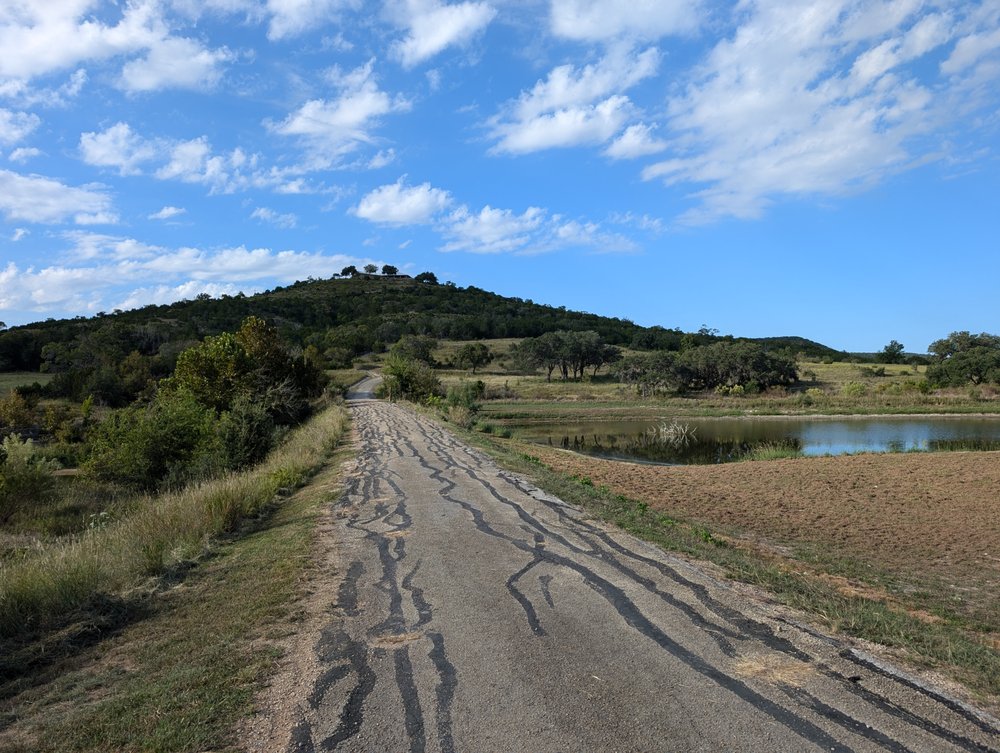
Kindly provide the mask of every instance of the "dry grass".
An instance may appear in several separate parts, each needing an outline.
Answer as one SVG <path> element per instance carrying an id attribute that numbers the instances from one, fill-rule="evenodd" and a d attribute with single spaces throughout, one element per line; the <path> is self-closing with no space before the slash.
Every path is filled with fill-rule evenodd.
<path id="1" fill-rule="evenodd" d="M 132 514 L 103 528 L 90 530 L 77 537 L 45 546 L 21 560 L 0 566 L 0 636 L 11 636 L 50 627 L 100 594 L 118 594 L 140 585 L 145 578 L 204 553 L 212 537 L 233 528 L 240 519 L 258 514 L 280 493 L 300 485 L 326 458 L 348 424 L 345 410 L 334 405 L 291 434 L 287 441 L 256 468 L 172 493 L 140 500 Z"/>

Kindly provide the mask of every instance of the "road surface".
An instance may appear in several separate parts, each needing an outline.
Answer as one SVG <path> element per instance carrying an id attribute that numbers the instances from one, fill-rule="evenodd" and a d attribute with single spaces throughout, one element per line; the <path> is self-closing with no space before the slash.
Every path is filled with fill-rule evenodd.
<path id="1" fill-rule="evenodd" d="M 1000 753 L 997 721 L 909 678 L 871 656 L 815 633 L 759 598 L 753 599 L 686 562 L 598 523 L 513 474 L 501 470 L 434 423 L 397 406 L 372 400 L 363 387 L 349 397 L 361 443 L 359 465 L 336 509 L 335 534 L 342 578 L 315 649 L 318 669 L 287 744 L 287 751 L 586 753 L 660 751 L 675 753 L 857 751 Z"/>

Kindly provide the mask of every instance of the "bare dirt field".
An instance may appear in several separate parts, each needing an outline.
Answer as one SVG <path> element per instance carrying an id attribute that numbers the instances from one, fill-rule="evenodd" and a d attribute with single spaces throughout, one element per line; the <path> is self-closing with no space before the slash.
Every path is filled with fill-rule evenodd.
<path id="1" fill-rule="evenodd" d="M 863 455 L 736 463 L 711 466 L 652 466 L 590 458 L 532 445 L 529 451 L 557 471 L 590 478 L 596 484 L 645 502 L 664 513 L 707 524 L 734 535 L 779 546 L 807 545 L 821 556 L 836 559 L 855 559 L 908 582 L 942 586 L 956 610 L 975 614 L 996 626 L 1000 619 L 1000 452 Z"/>

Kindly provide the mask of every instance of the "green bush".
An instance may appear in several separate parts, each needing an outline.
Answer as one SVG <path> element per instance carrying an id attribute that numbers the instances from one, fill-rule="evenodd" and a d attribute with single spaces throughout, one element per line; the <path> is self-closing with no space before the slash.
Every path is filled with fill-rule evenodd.
<path id="1" fill-rule="evenodd" d="M 226 467 L 232 469 L 243 469 L 256 464 L 264 458 L 272 447 L 275 425 L 266 407 L 260 403 L 246 398 L 240 398 L 235 402 L 230 410 L 222 415 L 218 427 L 218 432 L 226 459 Z"/>
<path id="2" fill-rule="evenodd" d="M 54 493 L 55 482 L 52 473 L 60 467 L 56 461 L 45 458 L 38 454 L 31 439 L 21 441 L 16 435 L 8 435 L 0 445 L 0 523 L 6 523 L 18 512 L 33 504 L 46 500 Z"/>
<path id="3" fill-rule="evenodd" d="M 90 441 L 90 456 L 84 468 L 95 478 L 138 490 L 149 491 L 161 486 L 176 486 L 195 478 L 202 478 L 221 469 L 225 457 L 215 430 L 217 420 L 214 410 L 205 407 L 188 391 L 160 392 L 149 406 L 134 405 L 113 413 L 96 428 Z"/>

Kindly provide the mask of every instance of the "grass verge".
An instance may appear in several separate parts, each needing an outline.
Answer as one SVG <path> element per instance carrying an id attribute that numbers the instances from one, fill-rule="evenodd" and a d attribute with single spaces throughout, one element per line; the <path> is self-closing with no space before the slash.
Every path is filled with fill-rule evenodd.
<path id="1" fill-rule="evenodd" d="M 230 530 L 242 519 L 259 514 L 280 492 L 288 492 L 301 484 L 324 463 L 347 425 L 346 411 L 334 405 L 294 431 L 286 442 L 257 467 L 175 492 L 141 500 L 132 514 L 105 527 L 93 529 L 69 541 L 54 543 L 19 561 L 0 566 L 0 641 L 52 629 L 95 600 L 122 594 L 141 585 L 148 578 L 177 567 L 204 553 L 212 537 Z"/>
<path id="2" fill-rule="evenodd" d="M 180 578 L 160 580 L 160 591 L 146 591 L 131 608 L 129 623 L 93 648 L 80 650 L 35 673 L 28 682 L 7 682 L 0 694 L 0 751 L 218 751 L 235 749 L 231 734 L 236 721 L 251 712 L 254 694 L 280 654 L 273 641 L 292 631 L 295 604 L 311 562 L 310 553 L 313 530 L 324 504 L 339 493 L 338 461 L 347 455 L 343 449 L 310 483 L 240 533 L 217 542 L 210 555 Z M 329 460 L 332 448 L 346 426 L 346 414 L 336 406 L 301 431 L 266 463 L 265 477 L 302 478 Z"/>
<path id="3" fill-rule="evenodd" d="M 891 598 L 850 592 L 832 578 L 842 566 L 826 568 L 820 560 L 808 562 L 726 536 L 707 526 L 689 522 L 651 508 L 648 503 L 623 496 L 582 476 L 571 476 L 554 471 L 530 453 L 531 447 L 513 440 L 504 441 L 480 433 L 457 431 L 469 442 L 481 448 L 504 466 L 529 477 L 543 489 L 587 510 L 591 514 L 667 550 L 678 552 L 719 565 L 728 577 L 763 588 L 782 603 L 812 615 L 825 629 L 900 650 L 910 662 L 942 672 L 963 684 L 983 703 L 997 709 L 1000 692 L 1000 653 L 996 636 L 982 632 L 982 625 L 954 613 L 941 620 L 929 621 L 920 614 L 921 600 L 916 594 L 911 603 L 897 593 Z M 869 572 L 869 579 L 883 580 Z"/>

